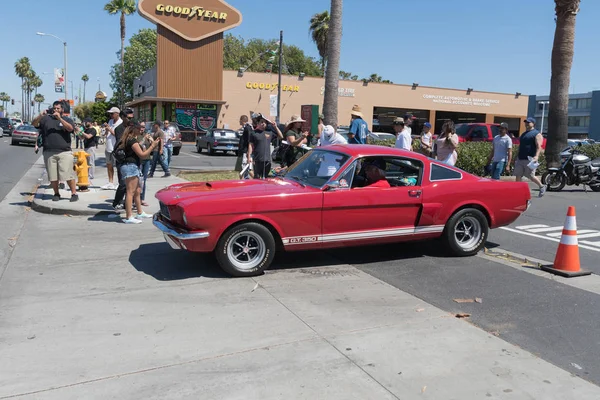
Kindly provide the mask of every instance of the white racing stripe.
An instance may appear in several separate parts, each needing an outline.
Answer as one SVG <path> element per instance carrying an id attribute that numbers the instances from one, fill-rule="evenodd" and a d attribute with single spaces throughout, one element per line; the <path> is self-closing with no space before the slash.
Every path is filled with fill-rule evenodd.
<path id="1" fill-rule="evenodd" d="M 520 234 L 524 235 L 538 238 L 555 242 L 560 244 L 560 239 L 546 236 L 512 228 L 506 227 L 502 227 L 498 229 L 500 229 Z M 600 242 L 594 242 L 582 241 L 583 244 L 579 244 L 579 247 L 585 249 L 600 252 Z M 599 247 L 592 247 L 597 246 Z M 587 244 L 592 244 L 590 245 Z"/>

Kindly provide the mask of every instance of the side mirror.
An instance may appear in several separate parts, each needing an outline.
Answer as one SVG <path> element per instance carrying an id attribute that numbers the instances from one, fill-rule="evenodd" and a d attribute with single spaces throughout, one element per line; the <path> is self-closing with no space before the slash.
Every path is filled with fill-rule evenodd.
<path id="1" fill-rule="evenodd" d="M 332 191 L 340 188 L 341 186 L 339 181 L 334 181 L 330 182 L 323 187 L 323 191 Z"/>

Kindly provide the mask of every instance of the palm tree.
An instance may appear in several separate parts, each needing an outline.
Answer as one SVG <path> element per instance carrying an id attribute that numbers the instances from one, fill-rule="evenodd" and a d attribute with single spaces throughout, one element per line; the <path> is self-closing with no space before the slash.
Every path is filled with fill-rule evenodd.
<path id="1" fill-rule="evenodd" d="M 30 93 L 35 92 L 36 97 L 38 93 L 38 89 L 43 85 L 43 81 L 34 71 L 30 71 L 34 74 L 30 80 L 31 89 L 30 87 Z M 33 119 L 33 115 L 35 112 L 35 106 L 32 106 L 31 112 L 30 119 Z M 33 100 L 34 102 L 35 100 L 35 96 Z M 31 101 L 31 96 L 30 99 Z"/>
<path id="2" fill-rule="evenodd" d="M 325 71 L 325 66 L 327 61 L 328 37 L 330 18 L 329 12 L 327 10 L 323 12 L 315 14 L 310 20 L 309 31 L 313 41 L 317 46 L 318 51 L 321 58 L 321 67 L 323 74 Z"/>
<path id="3" fill-rule="evenodd" d="M 383 79 L 382 77 L 375 73 L 373 74 L 371 74 L 369 78 L 366 79 L 370 82 L 378 83 L 381 83 Z"/>
<path id="4" fill-rule="evenodd" d="M 5 92 L 0 92 L 0 102 L 2 102 L 3 108 L 5 111 L 7 108 L 7 104 L 11 99 L 11 97 Z"/>
<path id="5" fill-rule="evenodd" d="M 323 113 L 325 118 L 324 122 L 328 125 L 333 125 L 338 123 L 338 99 L 339 77 L 339 71 L 341 47 L 342 29 L 342 22 L 343 0 L 331 0 L 331 5 L 330 26 L 328 26 L 327 39 L 327 71 L 325 75 L 325 87 Z"/>
<path id="6" fill-rule="evenodd" d="M 556 25 L 552 52 L 551 67 L 551 84 L 549 102 L 548 125 L 548 139 L 545 151 L 548 166 L 555 167 L 560 164 L 560 151 L 567 146 L 568 134 L 568 109 L 570 78 L 570 74 L 574 52 L 574 46 L 576 17 L 579 11 L 580 0 L 555 0 Z"/>
<path id="7" fill-rule="evenodd" d="M 40 112 L 41 102 L 42 104 L 45 100 L 45 98 L 42 94 L 38 93 L 37 93 L 34 98 L 34 101 L 38 103 L 38 115 Z"/>
<path id="8" fill-rule="evenodd" d="M 121 65 L 121 80 L 120 101 L 119 101 L 121 108 L 123 107 L 124 95 L 125 65 L 124 67 L 124 45 L 126 33 L 126 28 L 125 17 L 135 12 L 136 8 L 134 0 L 112 0 L 104 6 L 104 10 L 112 15 L 120 13 L 120 23 L 121 45 L 120 59 Z"/>
<path id="9" fill-rule="evenodd" d="M 83 101 L 85 104 L 86 92 L 86 85 L 89 80 L 89 78 L 87 74 L 84 74 L 81 79 L 83 81 L 84 85 L 83 97 Z"/>
<path id="10" fill-rule="evenodd" d="M 21 115 L 24 116 L 25 108 L 25 92 L 23 88 L 25 82 L 25 78 L 27 74 L 31 68 L 30 61 L 28 57 L 23 57 L 16 61 L 14 66 L 16 75 L 21 79 L 22 85 L 22 110 Z"/>

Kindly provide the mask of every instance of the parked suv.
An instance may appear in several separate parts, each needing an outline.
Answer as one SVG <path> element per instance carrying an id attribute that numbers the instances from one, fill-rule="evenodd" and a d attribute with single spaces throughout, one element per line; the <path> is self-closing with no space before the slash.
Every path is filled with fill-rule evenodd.
<path id="1" fill-rule="evenodd" d="M 500 124 L 473 123 L 457 124 L 456 127 L 456 132 L 460 142 L 481 141 L 492 142 L 494 137 L 500 134 Z M 519 138 L 509 134 L 514 144 L 518 145 L 520 142 Z M 546 139 L 544 136 L 542 147 L 545 149 L 546 145 Z"/>
<path id="2" fill-rule="evenodd" d="M 0 129 L 2 129 L 4 134 L 11 135 L 12 135 L 14 128 L 13 124 L 9 118 L 0 118 Z"/>

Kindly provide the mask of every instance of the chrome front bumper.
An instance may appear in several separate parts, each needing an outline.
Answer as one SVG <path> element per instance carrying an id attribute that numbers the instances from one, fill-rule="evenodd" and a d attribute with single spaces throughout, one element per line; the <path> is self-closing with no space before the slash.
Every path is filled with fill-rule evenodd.
<path id="1" fill-rule="evenodd" d="M 210 235 L 207 231 L 191 232 L 177 230 L 169 224 L 160 220 L 160 216 L 158 213 L 153 216 L 153 222 L 154 226 L 158 228 L 164 235 L 165 239 L 169 244 L 172 248 L 177 249 L 185 248 L 183 241 L 190 240 L 199 239 L 203 239 L 209 237 Z M 176 238 L 179 242 L 175 241 Z"/>

